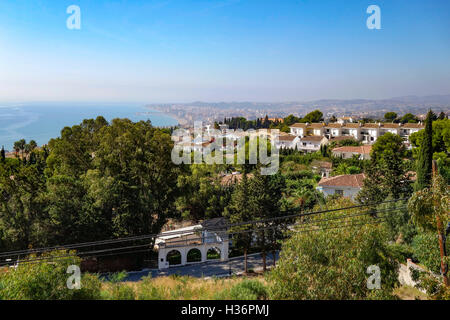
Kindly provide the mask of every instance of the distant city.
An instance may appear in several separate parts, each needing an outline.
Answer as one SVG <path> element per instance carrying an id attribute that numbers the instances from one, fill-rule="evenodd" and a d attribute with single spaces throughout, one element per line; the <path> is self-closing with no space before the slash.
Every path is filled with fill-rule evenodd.
<path id="1" fill-rule="evenodd" d="M 192 126 L 194 121 L 202 121 L 205 123 L 213 123 L 217 121 L 222 121 L 226 117 L 243 117 L 250 120 L 264 117 L 268 115 L 275 118 L 282 118 L 292 114 L 299 117 L 303 116 L 316 109 L 320 109 L 324 114 L 325 118 L 347 116 L 351 116 L 357 119 L 362 119 L 366 118 L 375 119 L 381 119 L 386 112 L 393 111 L 400 115 L 408 113 L 413 113 L 420 119 L 424 119 L 426 112 L 430 109 L 438 113 L 442 111 L 446 113 L 450 112 L 450 93 L 449 95 L 409 96 L 378 100 L 362 99 L 341 100 L 333 99 L 327 99 L 304 102 L 283 102 L 277 103 L 259 102 L 198 102 L 174 104 L 150 104 L 146 106 L 152 109 L 160 111 L 177 119 L 181 126 Z"/>

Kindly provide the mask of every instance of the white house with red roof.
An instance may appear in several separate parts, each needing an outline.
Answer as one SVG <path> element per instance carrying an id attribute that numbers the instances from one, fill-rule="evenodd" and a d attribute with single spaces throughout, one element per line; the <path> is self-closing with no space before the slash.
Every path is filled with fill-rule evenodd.
<path id="1" fill-rule="evenodd" d="M 322 178 L 318 184 L 317 190 L 323 193 L 325 196 L 338 195 L 354 199 L 356 195 L 361 189 L 363 186 L 363 182 L 365 178 L 365 174 L 355 174 L 353 175 L 342 175 L 336 176 L 329 178 Z"/>

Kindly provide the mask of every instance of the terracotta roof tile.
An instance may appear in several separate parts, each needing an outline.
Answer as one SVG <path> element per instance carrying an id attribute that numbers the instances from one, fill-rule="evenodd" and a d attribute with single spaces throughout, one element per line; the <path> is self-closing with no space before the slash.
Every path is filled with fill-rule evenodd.
<path id="1" fill-rule="evenodd" d="M 323 161 L 315 160 L 311 163 L 312 168 L 313 167 L 318 168 L 328 169 L 332 169 L 332 162 Z"/>
<path id="2" fill-rule="evenodd" d="M 378 128 L 381 126 L 377 123 L 365 123 L 367 124 L 363 124 L 362 127 L 363 128 Z"/>
<path id="3" fill-rule="evenodd" d="M 338 123 L 329 123 L 329 124 L 325 126 L 328 128 L 341 128 L 342 126 L 342 124 Z"/>
<path id="4" fill-rule="evenodd" d="M 425 127 L 424 124 L 418 123 L 405 123 L 404 125 L 403 123 L 403 128 L 423 128 Z"/>
<path id="5" fill-rule="evenodd" d="M 400 128 L 400 124 L 392 123 L 384 123 L 383 122 L 382 127 L 387 128 Z"/>
<path id="6" fill-rule="evenodd" d="M 289 127 L 300 128 L 305 128 L 307 127 L 306 123 L 296 123 L 292 125 Z"/>
<path id="7" fill-rule="evenodd" d="M 318 185 L 321 186 L 342 187 L 362 188 L 365 175 L 363 174 L 357 174 L 353 175 L 341 175 L 329 178 L 322 178 Z"/>
<path id="8" fill-rule="evenodd" d="M 331 151 L 335 152 L 349 152 L 363 154 L 370 154 L 372 147 L 371 145 L 367 145 L 363 146 L 345 146 L 336 148 Z"/>
<path id="9" fill-rule="evenodd" d="M 360 123 L 347 123 L 342 127 L 347 128 L 357 128 L 361 127 Z"/>
<path id="10" fill-rule="evenodd" d="M 284 136 L 280 136 L 278 137 L 279 141 L 292 141 L 296 138 L 297 138 L 296 136 L 288 135 L 287 136 L 283 135 Z"/>
<path id="11" fill-rule="evenodd" d="M 300 141 L 316 142 L 320 142 L 326 137 L 322 136 L 308 136 L 300 139 L 302 140 Z"/>
<path id="12" fill-rule="evenodd" d="M 310 123 L 308 127 L 313 128 L 322 128 L 326 125 L 323 123 Z"/>

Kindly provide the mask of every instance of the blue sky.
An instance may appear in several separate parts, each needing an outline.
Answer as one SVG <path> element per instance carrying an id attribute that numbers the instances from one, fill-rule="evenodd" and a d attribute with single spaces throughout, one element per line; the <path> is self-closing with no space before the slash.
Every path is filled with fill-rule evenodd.
<path id="1" fill-rule="evenodd" d="M 203 101 L 296 101 L 332 98 L 384 98 L 407 95 L 450 94 L 450 1 L 391 0 L 387 1 L 339 0 L 158 0 L 136 1 L 88 0 L 0 0 L 0 102 L 61 101 L 143 102 L 147 103 Z M 81 8 L 81 30 L 67 30 L 66 25 L 66 8 L 73 3 Z M 376 3 L 381 9 L 381 30 L 370 30 L 366 27 L 367 7 Z"/>

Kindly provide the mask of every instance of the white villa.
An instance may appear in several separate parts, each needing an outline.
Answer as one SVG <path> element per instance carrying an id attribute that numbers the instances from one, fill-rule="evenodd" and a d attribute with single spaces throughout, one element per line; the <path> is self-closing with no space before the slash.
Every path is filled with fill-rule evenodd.
<path id="1" fill-rule="evenodd" d="M 335 195 L 339 195 L 350 198 L 354 199 L 356 195 L 361 189 L 363 186 L 364 174 L 357 174 L 353 175 L 341 175 L 329 178 L 322 178 L 318 185 L 317 190 L 321 192 L 326 196 Z"/>
<path id="2" fill-rule="evenodd" d="M 319 151 L 321 146 L 326 144 L 328 143 L 328 139 L 326 137 L 322 136 L 305 136 L 307 137 L 300 138 L 300 142 L 298 144 L 298 150 L 310 153 Z"/>
<path id="3" fill-rule="evenodd" d="M 299 141 L 300 143 L 300 139 L 298 136 L 286 135 L 281 135 L 278 137 L 278 141 L 275 144 L 276 148 L 279 149 L 281 148 L 286 149 L 295 149 L 296 145 L 298 148 Z"/>
<path id="4" fill-rule="evenodd" d="M 290 126 L 290 134 L 296 136 L 302 137 L 311 136 L 324 136 L 328 139 L 345 136 L 351 137 L 366 144 L 372 144 L 381 136 L 388 132 L 399 135 L 407 142 L 409 142 L 409 137 L 412 133 L 417 132 L 424 128 L 423 123 L 408 123 L 404 124 L 390 123 L 365 123 L 367 124 L 347 122 L 345 123 L 297 123 Z"/>

